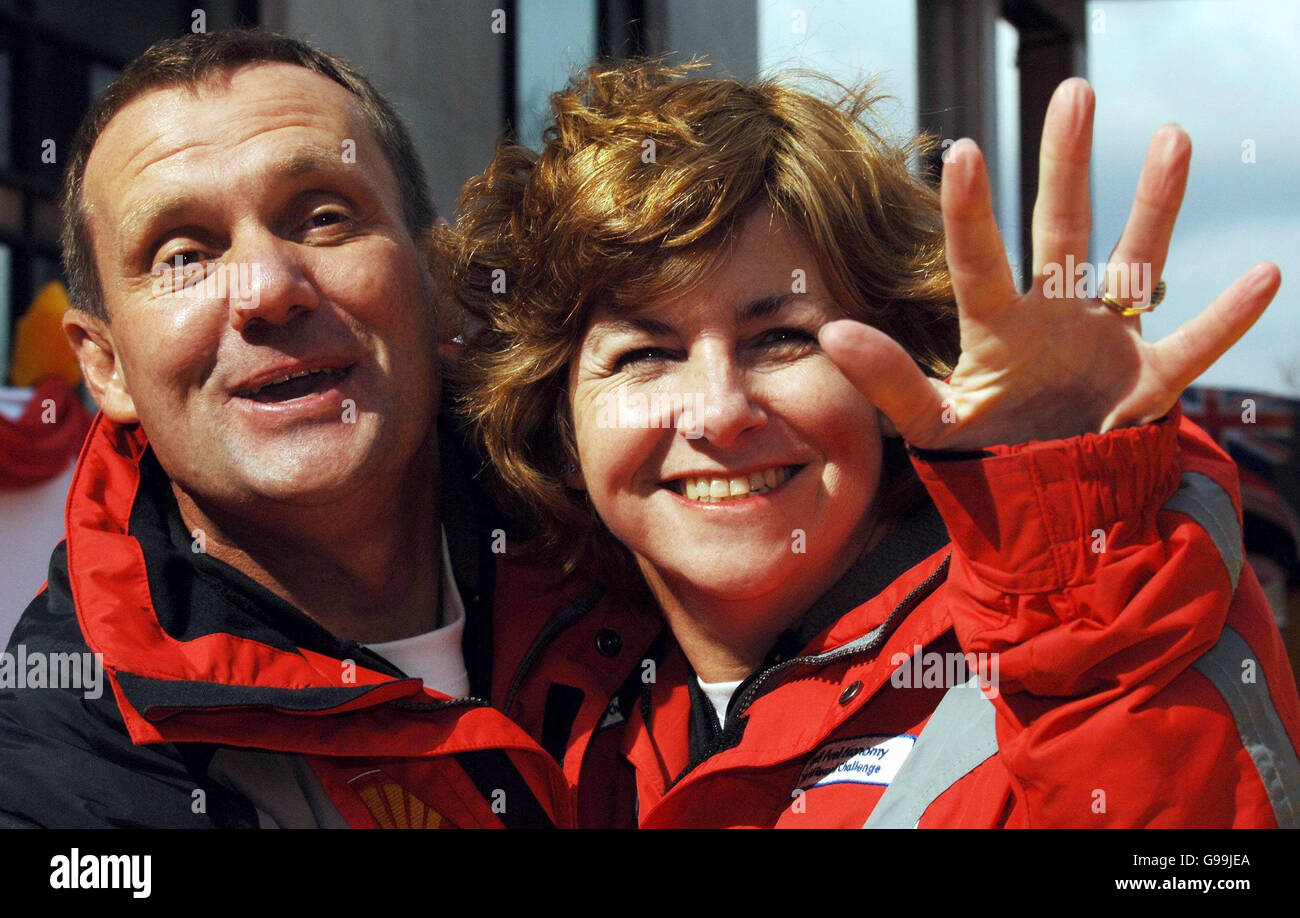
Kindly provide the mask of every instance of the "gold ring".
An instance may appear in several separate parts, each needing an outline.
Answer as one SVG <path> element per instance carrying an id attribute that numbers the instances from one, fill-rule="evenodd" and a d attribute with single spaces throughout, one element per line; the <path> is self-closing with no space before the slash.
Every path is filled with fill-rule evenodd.
<path id="1" fill-rule="evenodd" d="M 1100 297 L 1102 303 L 1121 316 L 1131 316 L 1152 311 L 1163 301 L 1166 291 L 1166 283 L 1161 279 L 1157 284 L 1147 303 L 1140 306 L 1132 306 L 1105 294 Z"/>

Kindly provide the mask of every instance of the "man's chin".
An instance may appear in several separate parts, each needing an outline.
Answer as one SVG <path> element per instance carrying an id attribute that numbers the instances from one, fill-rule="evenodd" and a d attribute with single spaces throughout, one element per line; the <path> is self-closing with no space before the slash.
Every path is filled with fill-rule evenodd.
<path id="1" fill-rule="evenodd" d="M 242 492 L 243 504 L 261 500 L 274 504 L 310 507 L 339 502 L 368 491 L 378 499 L 384 483 L 393 483 L 396 478 L 390 466 L 394 459 L 392 447 L 384 448 L 366 437 L 312 438 L 294 442 L 263 443 L 232 458 L 229 473 L 210 483 L 217 493 Z"/>

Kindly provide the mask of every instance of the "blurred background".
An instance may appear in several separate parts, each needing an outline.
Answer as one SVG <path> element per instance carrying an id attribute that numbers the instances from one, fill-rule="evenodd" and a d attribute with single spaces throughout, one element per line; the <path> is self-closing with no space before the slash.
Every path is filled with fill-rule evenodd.
<path id="1" fill-rule="evenodd" d="M 1242 468 L 1247 547 L 1288 641 L 1293 662 L 1300 661 L 1300 442 L 1300 331 L 1292 280 L 1300 266 L 1300 188 L 1287 155 L 1300 147 L 1299 5 L 1291 0 L 537 0 L 118 0 L 0 0 L 0 638 L 43 582 L 49 550 L 63 534 L 62 503 L 89 415 L 57 324 L 64 301 L 59 260 L 57 187 L 73 132 L 93 99 L 129 61 L 156 40 L 186 32 L 249 24 L 296 34 L 354 62 L 394 101 L 412 130 L 440 210 L 451 218 L 460 185 L 484 166 L 503 136 L 538 146 L 549 95 L 590 60 L 638 55 L 702 56 L 739 79 L 808 69 L 851 83 L 876 75 L 892 98 L 878 113 L 895 132 L 929 131 L 942 143 L 970 135 L 985 150 L 1010 263 L 1023 276 L 1042 116 L 1054 86 L 1071 74 L 1088 77 L 1098 96 L 1092 170 L 1094 213 L 1093 262 L 1104 261 L 1123 227 L 1149 136 L 1162 122 L 1180 122 L 1194 139 L 1193 170 L 1165 274 L 1170 291 L 1164 307 L 1143 321 L 1148 340 L 1169 333 L 1257 260 L 1272 259 L 1283 268 L 1282 293 L 1254 329 L 1186 394 L 1184 408 L 1229 450 Z"/>

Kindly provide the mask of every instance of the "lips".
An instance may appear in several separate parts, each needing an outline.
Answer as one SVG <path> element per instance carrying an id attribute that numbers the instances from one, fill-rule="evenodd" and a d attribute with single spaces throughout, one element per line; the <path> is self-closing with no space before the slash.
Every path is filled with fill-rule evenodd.
<path id="1" fill-rule="evenodd" d="M 778 488 L 803 467 L 798 465 L 773 466 L 773 467 L 735 475 L 720 476 L 716 474 L 702 475 L 691 475 L 664 482 L 663 486 L 691 500 L 703 503 L 717 503 L 755 496 Z"/>
<path id="2" fill-rule="evenodd" d="M 238 384 L 233 394 L 237 397 L 259 402 L 285 402 L 327 391 L 347 377 L 353 365 L 336 362 L 317 365 L 297 364 L 283 366 L 264 371 Z"/>

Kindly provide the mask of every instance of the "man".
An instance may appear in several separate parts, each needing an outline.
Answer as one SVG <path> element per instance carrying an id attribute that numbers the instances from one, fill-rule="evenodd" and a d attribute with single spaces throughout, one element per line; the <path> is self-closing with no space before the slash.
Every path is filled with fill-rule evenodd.
<path id="1" fill-rule="evenodd" d="M 10 826 L 542 826 L 569 821 L 566 781 L 551 759 L 516 726 L 475 696 L 490 693 L 489 646 L 492 530 L 457 460 L 454 433 L 436 421 L 440 387 L 435 285 L 418 241 L 437 219 L 410 138 L 389 104 L 347 64 L 286 36 L 239 31 L 186 36 L 156 45 L 130 65 L 97 101 L 78 134 L 65 181 L 65 260 L 73 304 L 64 325 L 100 409 L 70 489 L 67 537 L 54 552 L 47 586 L 23 614 L 0 671 L 0 821 Z"/>

